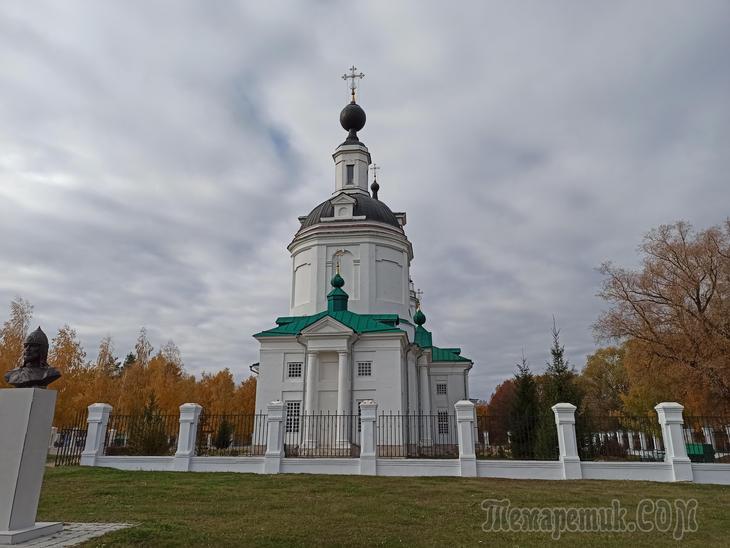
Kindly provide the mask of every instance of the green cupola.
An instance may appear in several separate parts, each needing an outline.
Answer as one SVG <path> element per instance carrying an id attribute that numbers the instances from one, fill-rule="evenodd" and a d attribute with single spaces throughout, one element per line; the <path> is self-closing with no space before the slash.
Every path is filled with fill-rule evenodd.
<path id="1" fill-rule="evenodd" d="M 333 288 L 327 296 L 328 306 L 328 312 L 347 311 L 348 295 L 342 288 L 346 283 L 339 273 L 339 265 L 338 263 L 336 272 L 330 282 Z"/>
<path id="2" fill-rule="evenodd" d="M 420 306 L 419 306 L 414 315 L 413 319 L 415 323 L 419 326 L 421 326 L 426 323 L 426 318 L 425 314 L 421 311 Z"/>

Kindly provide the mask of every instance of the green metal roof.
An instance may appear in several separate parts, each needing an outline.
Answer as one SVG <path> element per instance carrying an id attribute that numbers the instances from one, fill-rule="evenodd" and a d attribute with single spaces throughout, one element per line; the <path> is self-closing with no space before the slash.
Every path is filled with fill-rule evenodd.
<path id="1" fill-rule="evenodd" d="M 423 348 L 432 347 L 432 334 L 421 325 L 416 327 L 415 334 L 415 338 L 414 343 Z"/>
<path id="2" fill-rule="evenodd" d="M 460 354 L 452 351 L 461 349 L 448 349 L 431 346 L 432 354 L 432 362 L 472 362 L 468 359 L 459 355 Z"/>
<path id="3" fill-rule="evenodd" d="M 348 311 L 324 311 L 317 314 L 308 316 L 280 317 L 276 319 L 277 327 L 257 333 L 254 337 L 282 336 L 295 336 L 311 325 L 328 316 L 348 327 L 357 333 L 386 332 L 403 332 L 401 328 L 397 327 L 401 321 L 397 314 L 359 314 Z M 422 325 L 418 325 L 415 330 L 415 344 L 424 349 L 431 349 L 431 362 L 471 362 L 471 360 L 460 355 L 461 348 L 441 348 L 432 345 L 432 333 L 425 329 Z M 410 323 L 404 319 L 403 323 Z"/>
<path id="4" fill-rule="evenodd" d="M 347 311 L 324 311 L 311 316 L 287 317 L 281 317 L 276 320 L 277 327 L 257 333 L 253 336 L 267 336 L 298 335 L 303 330 L 326 316 L 334 319 L 358 333 L 381 332 L 395 332 L 403 331 L 396 326 L 400 320 L 396 314 L 365 315 Z"/>

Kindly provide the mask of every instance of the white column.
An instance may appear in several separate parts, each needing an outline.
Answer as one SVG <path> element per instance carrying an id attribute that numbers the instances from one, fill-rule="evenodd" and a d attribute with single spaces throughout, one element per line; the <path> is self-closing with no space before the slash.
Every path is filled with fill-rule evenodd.
<path id="1" fill-rule="evenodd" d="M 640 447 L 642 451 L 647 451 L 648 447 L 646 435 L 644 432 L 639 432 L 639 435 Z"/>
<path id="2" fill-rule="evenodd" d="M 301 449 L 308 448 L 313 448 L 317 446 L 316 433 L 313 416 L 317 412 L 318 396 L 318 353 L 308 351 L 306 354 L 306 379 L 304 409 L 301 419 L 302 436 Z"/>
<path id="3" fill-rule="evenodd" d="M 424 446 L 428 446 L 432 445 L 431 432 L 431 423 L 430 416 L 432 412 L 431 407 L 430 381 L 428 373 L 428 366 L 422 365 L 418 367 L 420 386 L 420 412 L 423 416 L 421 423 L 421 433 L 419 443 Z"/>
<path id="4" fill-rule="evenodd" d="M 350 414 L 350 403 L 351 399 L 350 390 L 350 377 L 349 356 L 349 352 L 345 351 L 340 351 L 338 354 L 338 384 L 337 407 L 337 412 L 342 415 L 346 414 Z"/>
<path id="5" fill-rule="evenodd" d="M 350 445 L 350 440 L 348 434 L 349 420 L 345 415 L 351 415 L 351 394 L 349 352 L 341 350 L 338 354 L 338 382 L 337 405 L 337 414 L 341 416 L 337 420 L 337 446 L 341 449 L 349 449 Z"/>
<path id="6" fill-rule="evenodd" d="M 462 477 L 476 477 L 477 473 L 475 449 L 474 428 L 475 407 L 473 403 L 467 400 L 459 400 L 455 405 L 459 450 L 459 457 Z"/>
<path id="7" fill-rule="evenodd" d="M 180 471 L 190 471 L 191 460 L 195 455 L 199 419 L 202 411 L 202 406 L 194 403 L 185 403 L 180 406 L 178 441 L 177 450 L 174 457 L 173 464 L 173 470 Z"/>
<path id="8" fill-rule="evenodd" d="M 317 353 L 308 351 L 306 354 L 306 382 L 305 391 L 304 414 L 316 412 L 317 402 L 318 382 L 317 384 L 318 364 L 318 357 Z"/>
<path id="9" fill-rule="evenodd" d="M 63 527 L 61 523 L 39 523 L 35 521 L 48 451 L 48 440 L 51 430 L 57 391 L 37 388 L 0 389 L 0 544 L 15 544 L 60 531 Z"/>
<path id="10" fill-rule="evenodd" d="M 264 461 L 264 473 L 271 474 L 279 473 L 281 466 L 281 460 L 284 455 L 284 402 L 277 400 L 269 403 L 267 407 L 267 443 Z"/>
<path id="11" fill-rule="evenodd" d="M 360 440 L 360 475 L 377 475 L 377 441 L 376 437 L 377 403 L 372 400 L 366 400 L 360 403 L 360 421 L 361 425 Z"/>
<path id="12" fill-rule="evenodd" d="M 81 455 L 80 462 L 80 466 L 95 466 L 97 457 L 103 455 L 105 438 L 109 417 L 112 410 L 112 406 L 104 403 L 96 403 L 88 406 L 87 433 L 84 450 Z"/>
<path id="13" fill-rule="evenodd" d="M 658 421 L 661 426 L 661 428 L 665 450 L 665 462 L 670 463 L 672 467 L 672 477 L 673 481 L 693 481 L 693 475 L 690 461 L 687 455 L 682 428 L 684 423 L 682 414 L 683 408 L 681 404 L 674 402 L 663 402 L 654 407 L 658 415 Z"/>
<path id="14" fill-rule="evenodd" d="M 559 446 L 559 459 L 563 465 L 563 479 L 582 479 L 582 473 L 580 461 L 577 450 L 577 445 L 575 429 L 575 414 L 576 406 L 569 403 L 559 403 L 552 406 L 555 417 Z"/>

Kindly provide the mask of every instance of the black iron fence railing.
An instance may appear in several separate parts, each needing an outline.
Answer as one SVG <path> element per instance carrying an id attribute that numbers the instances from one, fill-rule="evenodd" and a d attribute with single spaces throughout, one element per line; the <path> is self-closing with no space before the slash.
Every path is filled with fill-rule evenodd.
<path id="1" fill-rule="evenodd" d="M 166 456 L 173 455 L 176 451 L 179 428 L 179 415 L 162 415 L 152 414 L 130 415 L 117 415 L 113 414 L 109 417 L 104 444 L 104 455 L 127 455 Z"/>
<path id="2" fill-rule="evenodd" d="M 311 414 L 287 416 L 284 423 L 284 451 L 286 457 L 359 457 L 360 453 L 359 415 Z"/>
<path id="3" fill-rule="evenodd" d="M 636 461 L 655 462 L 664 460 L 665 452 L 661 432 L 661 428 L 654 413 L 646 416 L 613 415 L 607 416 L 598 416 L 584 413 L 576 415 L 576 436 L 580 460 L 589 461 L 632 460 Z"/>
<path id="4" fill-rule="evenodd" d="M 688 455 L 692 462 L 705 463 L 730 463 L 730 416 L 685 416 L 683 433 Z"/>
<path id="5" fill-rule="evenodd" d="M 556 428 L 554 415 L 551 411 L 549 415 L 540 416 L 523 414 L 505 415 L 483 415 L 477 416 L 475 438 L 475 451 L 478 459 L 546 460 L 557 460 L 559 454 Z"/>
<path id="6" fill-rule="evenodd" d="M 459 453 L 457 425 L 455 416 L 443 413 L 433 415 L 415 414 L 382 414 L 377 417 L 377 429 L 376 438 L 377 456 L 384 458 L 457 458 Z"/>
<path id="7" fill-rule="evenodd" d="M 85 446 L 87 431 L 87 414 L 85 411 L 77 414 L 68 424 L 57 428 L 49 453 L 54 454 L 54 466 L 70 466 L 79 464 L 81 454 Z"/>
<path id="8" fill-rule="evenodd" d="M 196 455 L 201 456 L 260 456 L 265 454 L 267 439 L 267 422 L 265 414 L 240 414 L 210 415 L 203 413 L 200 418 L 196 443 Z"/>

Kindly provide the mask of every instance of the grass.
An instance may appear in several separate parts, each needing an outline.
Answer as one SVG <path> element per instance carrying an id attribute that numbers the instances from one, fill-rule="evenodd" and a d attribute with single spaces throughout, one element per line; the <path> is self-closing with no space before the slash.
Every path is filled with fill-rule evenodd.
<path id="1" fill-rule="evenodd" d="M 37 519 L 46 521 L 133 522 L 138 526 L 109 534 L 85 546 L 191 546 L 420 545 L 424 546 L 483 545 L 537 546 L 548 545 L 599 546 L 648 546 L 677 545 L 670 533 L 565 533 L 558 542 L 551 539 L 550 533 L 484 532 L 481 527 L 486 518 L 481 500 L 509 498 L 513 507 L 607 507 L 616 498 L 628 511 L 629 521 L 642 498 L 697 499 L 697 531 L 685 534 L 682 544 L 693 546 L 726 546 L 730 527 L 730 487 L 708 485 L 605 481 L 531 481 L 454 478 L 399 478 L 344 476 L 288 475 L 259 475 L 218 473 L 130 472 L 98 468 L 63 467 L 47 469 Z"/>

